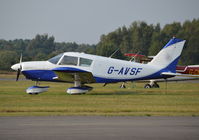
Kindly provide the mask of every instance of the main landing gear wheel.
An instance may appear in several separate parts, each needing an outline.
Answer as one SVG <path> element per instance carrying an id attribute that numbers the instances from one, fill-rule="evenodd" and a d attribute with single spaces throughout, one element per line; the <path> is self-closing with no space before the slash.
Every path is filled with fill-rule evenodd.
<path id="1" fill-rule="evenodd" d="M 155 81 L 152 87 L 153 88 L 159 88 L 159 86 Z"/>
<path id="2" fill-rule="evenodd" d="M 124 81 L 120 86 L 120 88 L 126 88 L 125 83 Z"/>
<path id="3" fill-rule="evenodd" d="M 71 95 L 85 94 L 86 93 L 89 91 L 91 91 L 93 88 L 82 84 L 81 81 L 77 80 L 75 81 L 74 82 L 74 87 L 72 87 L 68 88 L 66 92 Z M 78 75 L 75 75 L 75 79 L 79 79 Z"/>
<path id="4" fill-rule="evenodd" d="M 159 88 L 159 86 L 155 80 L 150 80 L 150 83 L 145 85 L 144 88 Z"/>
<path id="5" fill-rule="evenodd" d="M 89 91 L 93 89 L 92 87 L 86 86 L 82 86 L 80 87 L 72 87 L 68 88 L 66 92 L 71 95 L 76 95 L 85 94 Z"/>
<path id="6" fill-rule="evenodd" d="M 152 88 L 150 84 L 147 84 L 143 87 L 146 88 Z"/>

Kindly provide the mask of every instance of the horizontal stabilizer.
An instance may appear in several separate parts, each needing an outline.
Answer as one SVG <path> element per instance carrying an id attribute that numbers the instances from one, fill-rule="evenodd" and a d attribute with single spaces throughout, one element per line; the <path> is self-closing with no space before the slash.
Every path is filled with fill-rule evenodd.
<path id="1" fill-rule="evenodd" d="M 162 72 L 161 75 L 170 76 L 175 76 L 188 77 L 199 77 L 199 75 L 185 74 L 178 73 L 166 72 Z"/>

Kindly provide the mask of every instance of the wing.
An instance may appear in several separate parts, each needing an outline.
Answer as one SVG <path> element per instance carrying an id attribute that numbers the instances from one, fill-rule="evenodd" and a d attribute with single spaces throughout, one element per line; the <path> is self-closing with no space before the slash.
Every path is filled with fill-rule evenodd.
<path id="1" fill-rule="evenodd" d="M 60 81 L 67 82 L 81 81 L 81 83 L 94 83 L 95 81 L 95 80 L 91 72 L 86 71 L 81 69 L 69 67 L 61 67 L 57 68 L 53 69 L 53 70 L 57 76 L 57 77 L 52 78 L 58 80 Z"/>

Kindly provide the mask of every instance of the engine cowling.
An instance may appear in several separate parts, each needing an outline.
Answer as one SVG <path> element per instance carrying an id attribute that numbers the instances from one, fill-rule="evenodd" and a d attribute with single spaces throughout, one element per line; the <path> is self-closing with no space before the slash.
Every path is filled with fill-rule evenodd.
<path id="1" fill-rule="evenodd" d="M 32 86 L 26 89 L 26 93 L 33 95 L 34 94 L 38 94 L 44 92 L 46 92 L 48 90 L 49 86 Z"/>
<path id="2" fill-rule="evenodd" d="M 74 87 L 68 88 L 66 92 L 69 94 L 73 95 L 78 94 L 84 94 L 89 91 L 93 89 L 93 87 L 85 86 L 81 87 Z"/>

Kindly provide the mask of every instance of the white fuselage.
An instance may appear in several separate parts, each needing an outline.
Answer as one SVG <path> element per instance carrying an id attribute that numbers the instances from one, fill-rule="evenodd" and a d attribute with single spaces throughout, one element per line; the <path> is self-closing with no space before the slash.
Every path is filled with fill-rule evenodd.
<path id="1" fill-rule="evenodd" d="M 32 71 L 40 71 L 45 70 L 50 71 L 55 68 L 62 67 L 67 67 L 80 69 L 92 73 L 93 77 L 95 77 L 97 82 L 101 83 L 106 82 L 128 81 L 136 80 L 138 79 L 142 79 L 159 71 L 160 71 L 160 67 L 153 66 L 146 64 L 142 64 L 134 62 L 129 61 L 110 58 L 99 56 L 81 53 L 73 52 L 67 52 L 63 54 L 63 55 L 57 63 L 58 64 L 54 64 L 48 61 L 39 61 L 25 62 L 21 63 L 22 67 L 22 72 L 23 72 L 25 76 L 27 72 Z M 60 62 L 64 56 L 78 57 L 78 62 L 76 66 L 72 65 L 61 65 Z M 90 66 L 80 66 L 79 61 L 80 58 L 84 58 L 92 60 L 92 62 Z M 41 75 L 37 80 L 41 79 L 42 81 Z M 16 64 L 17 65 L 12 67 L 16 67 L 20 64 Z M 44 71 L 43 74 L 45 73 Z M 52 76 L 51 79 L 53 78 Z M 108 79 L 109 81 L 106 80 Z"/>

